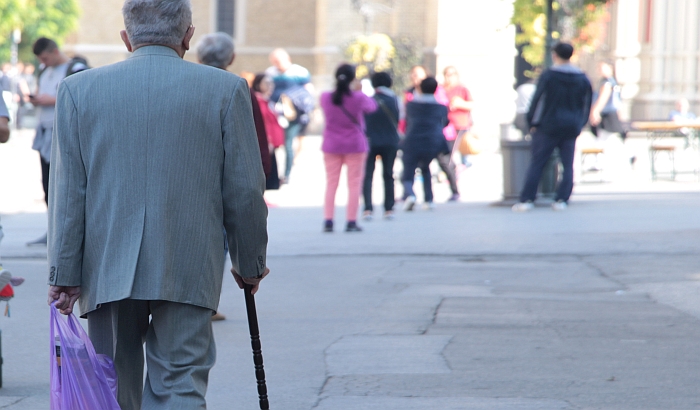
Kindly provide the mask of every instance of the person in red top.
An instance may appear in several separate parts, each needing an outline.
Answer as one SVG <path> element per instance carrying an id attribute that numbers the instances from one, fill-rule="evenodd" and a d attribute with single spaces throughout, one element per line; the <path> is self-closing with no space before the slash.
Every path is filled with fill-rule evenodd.
<path id="1" fill-rule="evenodd" d="M 274 83 L 271 77 L 263 73 L 260 73 L 254 76 L 251 87 L 254 92 L 259 105 L 263 119 L 269 145 L 269 149 L 271 158 L 271 172 L 266 181 L 266 189 L 279 189 L 280 183 L 280 178 L 278 172 L 276 156 L 275 150 L 284 144 L 285 140 L 284 130 L 280 125 L 278 121 L 278 115 L 273 109 L 270 102 L 270 97 L 274 90 Z"/>
<path id="2" fill-rule="evenodd" d="M 444 88 L 449 101 L 449 112 L 448 116 L 450 123 L 455 129 L 457 133 L 457 138 L 452 141 L 448 141 L 448 144 L 451 150 L 471 128 L 473 124 L 472 120 L 471 111 L 473 108 L 473 102 L 472 97 L 468 89 L 460 83 L 459 73 L 454 66 L 448 66 L 443 70 L 444 78 Z M 466 154 L 462 158 L 462 164 L 468 167 L 472 164 L 468 162 Z"/>

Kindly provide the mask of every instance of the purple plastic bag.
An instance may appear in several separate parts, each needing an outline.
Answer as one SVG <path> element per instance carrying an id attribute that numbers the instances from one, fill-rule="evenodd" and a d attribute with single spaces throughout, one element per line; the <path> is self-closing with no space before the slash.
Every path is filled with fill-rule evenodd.
<path id="1" fill-rule="evenodd" d="M 50 410 L 120 410 L 116 397 L 117 387 L 117 378 L 112 360 L 105 355 L 97 354 L 87 334 L 80 324 L 74 314 L 69 314 L 65 320 L 53 304 L 51 306 L 50 343 L 50 367 L 51 395 Z"/>

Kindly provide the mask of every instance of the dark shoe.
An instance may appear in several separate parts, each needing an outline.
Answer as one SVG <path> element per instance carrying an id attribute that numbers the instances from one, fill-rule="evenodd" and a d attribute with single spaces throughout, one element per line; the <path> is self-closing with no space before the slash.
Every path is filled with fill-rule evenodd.
<path id="1" fill-rule="evenodd" d="M 349 221 L 347 224 L 345 232 L 361 232 L 362 230 L 357 224 L 355 221 Z"/>
<path id="2" fill-rule="evenodd" d="M 333 232 L 333 221 L 331 220 L 326 220 L 324 223 L 324 227 L 323 232 Z"/>
<path id="3" fill-rule="evenodd" d="M 33 241 L 28 242 L 26 245 L 27 246 L 46 246 L 47 244 L 47 234 L 44 234 L 43 236 Z"/>
<path id="4" fill-rule="evenodd" d="M 458 193 L 453 193 L 449 199 L 448 198 L 448 202 L 455 202 L 459 200 L 460 196 L 460 194 Z"/>

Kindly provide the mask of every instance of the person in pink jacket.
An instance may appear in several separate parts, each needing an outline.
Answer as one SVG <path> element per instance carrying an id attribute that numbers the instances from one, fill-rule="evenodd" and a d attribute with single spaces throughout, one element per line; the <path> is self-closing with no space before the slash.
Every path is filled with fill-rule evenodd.
<path id="1" fill-rule="evenodd" d="M 320 102 L 325 118 L 322 148 L 325 163 L 327 184 L 324 205 L 324 232 L 333 232 L 333 224 L 336 192 L 339 182 L 340 173 L 343 165 L 347 167 L 348 189 L 348 200 L 346 216 L 347 221 L 346 232 L 358 232 L 362 230 L 356 223 L 359 205 L 359 198 L 364 177 L 364 170 L 367 153 L 369 147 L 365 133 L 364 114 L 376 111 L 378 107 L 377 103 L 371 98 L 360 92 L 361 86 L 360 82 L 356 80 L 355 67 L 348 64 L 342 64 L 336 71 L 336 89 L 332 92 L 322 93 Z"/>

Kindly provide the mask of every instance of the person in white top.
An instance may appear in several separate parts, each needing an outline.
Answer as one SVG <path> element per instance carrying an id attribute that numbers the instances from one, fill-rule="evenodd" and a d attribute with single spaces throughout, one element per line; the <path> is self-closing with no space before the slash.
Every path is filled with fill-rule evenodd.
<path id="1" fill-rule="evenodd" d="M 76 63 L 60 51 L 55 41 L 47 38 L 40 38 L 33 44 L 33 52 L 42 65 L 39 76 L 36 94 L 30 94 L 30 102 L 38 108 L 36 134 L 32 148 L 39 152 L 42 172 L 42 181 L 45 194 L 45 200 L 48 205 L 49 167 L 50 169 L 51 144 L 55 110 L 56 97 L 60 82 L 68 75 L 84 70 L 88 67 L 81 63 Z M 40 238 L 26 245 L 46 245 L 46 234 Z"/>

